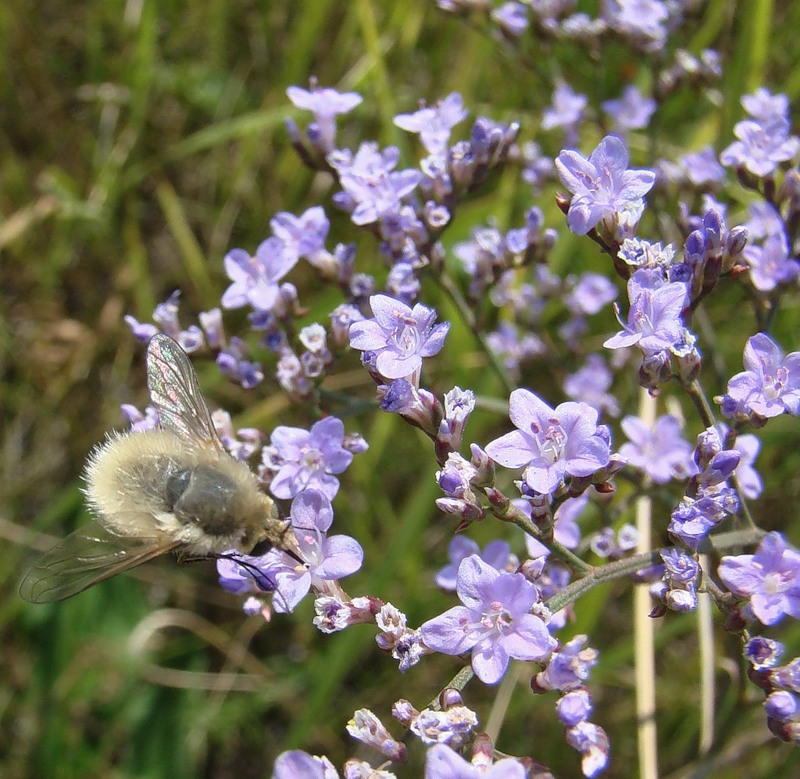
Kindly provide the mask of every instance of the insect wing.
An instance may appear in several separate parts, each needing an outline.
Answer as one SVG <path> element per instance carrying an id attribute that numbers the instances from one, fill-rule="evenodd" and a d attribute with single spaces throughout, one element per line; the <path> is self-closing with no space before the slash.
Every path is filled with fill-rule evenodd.
<path id="1" fill-rule="evenodd" d="M 33 603 L 52 603 L 71 597 L 96 584 L 178 547 L 177 542 L 153 538 L 133 538 L 114 535 L 96 521 L 69 535 L 42 556 L 26 574 L 21 583 L 19 592 L 22 598 Z"/>
<path id="2" fill-rule="evenodd" d="M 161 426 L 175 433 L 186 442 L 196 445 L 200 443 L 208 445 L 221 452 L 222 446 L 215 431 L 209 410 L 199 386 L 196 374 L 185 352 L 174 340 L 163 334 L 156 334 L 150 340 L 147 350 L 147 381 L 152 403 L 157 409 Z"/>

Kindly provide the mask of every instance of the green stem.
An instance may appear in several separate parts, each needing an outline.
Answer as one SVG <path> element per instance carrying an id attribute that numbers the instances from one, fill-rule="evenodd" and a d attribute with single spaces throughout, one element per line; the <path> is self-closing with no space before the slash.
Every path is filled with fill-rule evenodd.
<path id="1" fill-rule="evenodd" d="M 478 327 L 474 314 L 455 283 L 445 270 L 435 276 L 440 286 L 455 306 L 464 322 L 479 343 L 482 350 L 488 359 L 490 365 L 500 380 L 507 393 L 510 393 L 516 388 L 505 369 L 496 351 L 490 348 L 485 336 Z"/>
<path id="2" fill-rule="evenodd" d="M 575 601 L 581 596 L 599 584 L 624 577 L 661 562 L 659 550 L 623 559 L 592 569 L 590 573 L 572 583 L 548 600 L 547 605 L 551 612 L 556 612 Z M 698 546 L 698 553 L 713 552 L 720 553 L 743 547 L 756 545 L 764 534 L 762 530 L 736 530 L 708 537 Z"/>

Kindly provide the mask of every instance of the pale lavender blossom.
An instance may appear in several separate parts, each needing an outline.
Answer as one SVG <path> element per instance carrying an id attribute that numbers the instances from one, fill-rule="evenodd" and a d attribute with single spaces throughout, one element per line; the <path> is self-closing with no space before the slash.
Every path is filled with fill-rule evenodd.
<path id="1" fill-rule="evenodd" d="M 800 273 L 800 263 L 790 256 L 784 235 L 779 232 L 766 238 L 763 245 L 749 244 L 743 249 L 743 256 L 750 268 L 750 277 L 755 288 L 760 291 L 765 292 L 771 291 L 781 284 L 785 284 L 797 278 Z"/>
<path id="2" fill-rule="evenodd" d="M 436 155 L 446 154 L 452 128 L 467 117 L 468 111 L 464 108 L 461 95 L 457 92 L 453 92 L 433 106 L 424 107 L 411 114 L 399 114 L 394 119 L 394 124 L 404 130 L 419 134 L 421 141 L 429 154 Z"/>
<path id="3" fill-rule="evenodd" d="M 376 368 L 379 374 L 388 380 L 412 377 L 420 371 L 423 357 L 429 357 L 436 354 L 441 350 L 450 325 L 446 322 L 435 325 L 436 311 L 418 303 L 412 308 L 402 302 L 385 295 L 372 295 L 369 301 L 375 318 L 352 323 L 350 330 L 350 347 L 374 354 Z"/>
<path id="4" fill-rule="evenodd" d="M 572 194 L 567 217 L 570 230 L 580 235 L 587 233 L 605 219 L 613 219 L 619 214 L 629 214 L 636 222 L 644 209 L 644 196 L 653 186 L 656 177 L 652 171 L 641 169 L 627 170 L 629 155 L 624 142 L 616 136 L 606 136 L 588 158 L 574 150 L 563 150 L 556 159 L 555 164 L 562 182 Z"/>
<path id="5" fill-rule="evenodd" d="M 319 137 L 322 148 L 331 150 L 334 146 L 336 133 L 336 115 L 348 113 L 361 103 L 363 98 L 355 92 L 341 93 L 331 88 L 317 88 L 314 84 L 310 91 L 294 86 L 288 87 L 286 91 L 288 97 L 295 106 L 301 109 L 310 111 L 315 115 L 316 125 L 314 134 Z"/>
<path id="6" fill-rule="evenodd" d="M 526 770 L 520 762 L 512 758 L 504 758 L 491 765 L 479 767 L 469 762 L 448 746 L 444 744 L 437 744 L 427 751 L 424 779 L 524 779 L 527 775 Z"/>
<path id="7" fill-rule="evenodd" d="M 731 167 L 744 167 L 755 176 L 764 177 L 774 172 L 780 164 L 791 160 L 797 153 L 800 148 L 800 139 L 790 134 L 791 127 L 787 119 L 773 118 L 763 123 L 751 120 L 745 120 L 737 123 L 734 128 L 734 133 L 738 140 L 721 152 L 720 159 L 722 164 Z"/>
<path id="8" fill-rule="evenodd" d="M 420 712 L 413 720 L 409 728 L 425 745 L 432 745 L 438 743 L 448 744 L 457 747 L 466 740 L 479 724 L 476 714 L 466 706 L 461 705 L 450 706 L 442 711 L 435 711 L 427 708 Z"/>
<path id="9" fill-rule="evenodd" d="M 377 716 L 368 709 L 358 709 L 347 724 L 346 728 L 349 735 L 355 739 L 372 747 L 391 761 L 405 762 L 407 753 L 405 745 L 395 740 Z"/>
<path id="10" fill-rule="evenodd" d="M 388 147 L 381 152 L 376 142 L 363 142 L 354 156 L 349 150 L 338 150 L 328 155 L 328 162 L 337 171 L 343 192 L 334 195 L 334 201 L 340 206 L 351 212 L 351 219 L 357 225 L 371 224 L 401 209 L 403 199 L 416 188 L 422 177 L 420 170 L 393 171 L 399 160 L 399 150 L 395 147 Z"/>
<path id="11" fill-rule="evenodd" d="M 568 744 L 581 753 L 582 759 L 582 772 L 585 777 L 593 777 L 604 770 L 608 764 L 610 745 L 608 737 L 604 730 L 599 725 L 584 721 L 566 730 L 566 740 Z"/>
<path id="12" fill-rule="evenodd" d="M 685 329 L 680 315 L 688 303 L 688 293 L 686 285 L 680 282 L 665 283 L 660 273 L 645 269 L 634 272 L 628 282 L 628 295 L 630 306 L 627 322 L 619 321 L 624 329 L 605 341 L 603 345 L 607 348 L 612 349 L 636 345 L 647 355 L 666 351 L 682 339 Z"/>
<path id="13" fill-rule="evenodd" d="M 316 592 L 328 593 L 328 584 L 350 575 L 360 569 L 363 561 L 363 550 L 356 540 L 346 535 L 326 536 L 333 520 L 333 509 L 327 497 L 317 490 L 309 489 L 299 494 L 292 502 L 290 513 L 292 528 L 303 565 L 282 551 L 273 549 L 261 558 L 250 558 L 250 562 L 258 559 L 257 567 L 274 582 L 273 605 L 277 613 L 291 612 L 313 587 Z"/>
<path id="14" fill-rule="evenodd" d="M 760 476 L 753 466 L 754 462 L 758 455 L 760 448 L 760 442 L 756 435 L 750 434 L 744 434 L 737 437 L 734 447 L 740 454 L 739 463 L 735 470 L 735 476 L 744 497 L 752 500 L 758 498 L 763 490 L 763 483 Z"/>
<path id="15" fill-rule="evenodd" d="M 657 0 L 603 0 L 601 7 L 601 17 L 607 24 L 609 28 L 638 42 L 647 50 L 654 50 L 662 47 L 666 39 L 667 31 L 666 26 L 669 15 L 667 3 Z"/>
<path id="16" fill-rule="evenodd" d="M 458 534 L 451 539 L 448 549 L 448 557 L 450 562 L 436 573 L 434 580 L 439 587 L 447 591 L 456 591 L 458 569 L 462 560 L 472 555 L 477 555 L 485 562 L 499 571 L 504 570 L 511 559 L 510 546 L 506 541 L 496 540 L 489 543 L 482 552 L 475 541 L 464 535 Z"/>
<path id="17" fill-rule="evenodd" d="M 604 411 L 614 418 L 620 414 L 619 404 L 615 396 L 607 391 L 611 386 L 613 377 L 604 360 L 598 354 L 591 354 L 586 357 L 585 364 L 574 373 L 566 376 L 563 385 L 564 392 L 570 399 L 586 403 L 601 412 Z"/>
<path id="18" fill-rule="evenodd" d="M 538 589 L 520 573 L 499 572 L 476 555 L 472 555 L 461 562 L 457 577 L 457 592 L 462 604 L 424 623 L 420 628 L 423 640 L 431 650 L 454 655 L 472 651 L 472 667 L 478 677 L 487 684 L 496 684 L 504 675 L 511 658 L 528 661 L 545 659 L 557 645 L 541 618 L 529 612 L 539 600 Z"/>
<path id="19" fill-rule="evenodd" d="M 784 224 L 780 213 L 774 205 L 765 201 L 756 201 L 748 205 L 749 218 L 744 226 L 747 230 L 751 240 L 758 241 L 774 235 L 784 235 Z"/>
<path id="20" fill-rule="evenodd" d="M 583 113 L 589 99 L 584 95 L 575 93 L 567 83 L 561 83 L 555 87 L 552 97 L 552 106 L 544 110 L 541 127 L 544 131 L 559 127 L 564 128 L 567 139 L 573 139 L 576 133 L 579 124 L 583 118 Z"/>
<path id="21" fill-rule="evenodd" d="M 145 408 L 144 413 L 140 412 L 137 407 L 130 404 L 121 404 L 121 411 L 129 423 L 131 431 L 136 432 L 142 432 L 155 429 L 159 426 L 158 411 L 152 406 L 148 404 Z"/>
<path id="22" fill-rule="evenodd" d="M 313 756 L 300 750 L 292 750 L 281 753 L 275 761 L 272 775 L 272 779 L 297 779 L 301 777 L 305 779 L 339 779 L 338 773 L 326 756 Z"/>
<path id="23" fill-rule="evenodd" d="M 566 402 L 553 409 L 527 389 L 517 389 L 512 392 L 509 399 L 510 419 L 518 429 L 493 441 L 486 446 L 486 451 L 493 460 L 507 468 L 525 468 L 523 478 L 530 489 L 540 493 L 552 493 L 566 476 L 588 477 L 609 463 L 611 446 L 597 425 L 598 411 L 585 403 Z"/>
<path id="24" fill-rule="evenodd" d="M 615 300 L 618 295 L 617 287 L 605 275 L 590 272 L 581 274 L 575 285 L 564 298 L 564 305 L 574 313 L 592 315 L 599 313 L 604 307 Z"/>
<path id="25" fill-rule="evenodd" d="M 309 430 L 285 426 L 276 426 L 271 435 L 271 445 L 264 450 L 265 466 L 274 470 L 269 487 L 275 497 L 283 499 L 293 498 L 308 489 L 318 490 L 331 500 L 339 490 L 339 481 L 335 476 L 347 469 L 354 455 L 344 447 L 344 425 L 340 419 L 331 416 L 314 423 Z"/>
<path id="26" fill-rule="evenodd" d="M 581 541 L 581 530 L 577 520 L 587 506 L 589 499 L 588 492 L 575 498 L 568 498 L 558 507 L 553 515 L 553 536 L 555 540 L 567 549 L 576 549 Z M 549 555 L 549 549 L 538 540 L 526 534 L 525 539 L 526 549 L 529 556 L 534 559 Z M 530 517 L 532 513 L 531 507 L 528 501 L 519 499 L 512 501 L 514 505 Z"/>
<path id="27" fill-rule="evenodd" d="M 500 322 L 496 330 L 489 332 L 486 336 L 487 346 L 502 360 L 505 370 L 513 377 L 519 377 L 521 366 L 533 358 L 546 352 L 546 346 L 539 336 L 531 332 L 521 333 L 518 327 L 510 322 Z"/>
<path id="28" fill-rule="evenodd" d="M 325 252 L 324 243 L 328 233 L 330 224 L 321 205 L 308 209 L 298 217 L 288 212 L 279 212 L 270 221 L 270 226 L 275 237 L 282 241 L 284 253 L 296 261 L 301 258 L 305 258 L 313 263 L 316 256 Z"/>
<path id="29" fill-rule="evenodd" d="M 719 163 L 713 147 L 709 146 L 697 152 L 685 155 L 679 159 L 679 163 L 691 183 L 698 187 L 719 184 L 725 181 L 726 171 Z"/>
<path id="30" fill-rule="evenodd" d="M 283 241 L 275 237 L 269 237 L 259 245 L 254 256 L 244 250 L 236 248 L 231 250 L 225 257 L 224 262 L 226 272 L 232 283 L 223 294 L 221 302 L 224 308 L 232 309 L 249 305 L 258 311 L 270 311 L 279 300 L 279 281 L 296 265 L 297 257 L 286 252 Z"/>
<path id="31" fill-rule="evenodd" d="M 743 650 L 743 656 L 755 669 L 760 670 L 776 667 L 786 648 L 779 641 L 762 636 L 754 636 L 747 641 Z"/>
<path id="32" fill-rule="evenodd" d="M 232 337 L 224 348 L 217 355 L 216 363 L 222 373 L 246 389 L 252 389 L 262 382 L 265 377 L 260 363 L 246 359 L 248 352 L 248 348 L 245 342 L 237 337 Z"/>
<path id="33" fill-rule="evenodd" d="M 800 352 L 793 352 L 785 356 L 781 348 L 766 334 L 758 333 L 747 340 L 743 355 L 744 371 L 733 376 L 728 382 L 727 393 L 721 400 L 723 413 L 727 416 L 746 416 L 754 414 L 767 419 L 787 412 L 794 415 L 800 414 Z"/>
<path id="34" fill-rule="evenodd" d="M 763 123 L 768 122 L 773 119 L 788 119 L 789 107 L 789 100 L 787 96 L 781 93 L 773 95 L 767 88 L 759 87 L 754 93 L 742 96 L 740 102 L 750 116 Z"/>
<path id="35" fill-rule="evenodd" d="M 722 558 L 718 571 L 720 578 L 731 591 L 740 596 L 748 598 L 754 615 L 765 625 L 774 625 L 787 615 L 800 620 L 800 552 L 789 546 L 780 533 L 772 532 L 765 535 L 754 555 L 726 556 Z"/>
<path id="36" fill-rule="evenodd" d="M 627 416 L 621 421 L 621 428 L 629 440 L 619 448 L 619 454 L 627 460 L 629 465 L 642 471 L 656 484 L 664 484 L 673 479 L 685 479 L 697 470 L 693 457 L 694 447 L 683 437 L 681 424 L 676 417 L 666 414 L 657 418 L 652 428 L 637 416 Z"/>
<path id="37" fill-rule="evenodd" d="M 581 688 L 590 675 L 591 669 L 598 661 L 599 654 L 597 650 L 587 645 L 588 636 L 581 634 L 576 636 L 561 647 L 551 655 L 544 669 L 536 674 L 533 681 L 536 690 L 554 690 L 565 692 Z"/>
<path id="38" fill-rule="evenodd" d="M 603 109 L 612 118 L 614 130 L 623 134 L 628 131 L 646 128 L 652 115 L 656 109 L 656 102 L 651 98 L 645 98 L 637 87 L 629 84 L 624 90 L 620 98 L 606 101 L 601 104 Z"/>
<path id="39" fill-rule="evenodd" d="M 518 37 L 529 27 L 528 10 L 524 3 L 513 1 L 509 1 L 494 9 L 491 14 L 491 17 L 505 33 L 513 37 Z"/>

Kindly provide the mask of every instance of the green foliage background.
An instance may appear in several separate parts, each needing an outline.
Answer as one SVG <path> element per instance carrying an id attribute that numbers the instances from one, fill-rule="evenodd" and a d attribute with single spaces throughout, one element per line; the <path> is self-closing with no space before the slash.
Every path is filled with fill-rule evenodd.
<path id="1" fill-rule="evenodd" d="M 311 626 L 311 603 L 269 625 L 241 614 L 238 600 L 218 589 L 211 564 L 180 566 L 166 558 L 55 606 L 30 606 L 16 597 L 17 580 L 32 555 L 86 519 L 78 479 L 86 453 L 112 427 L 121 427 L 120 402 L 145 403 L 141 352 L 120 320 L 125 312 L 143 319 L 175 288 L 182 288 L 185 320 L 212 306 L 226 286 L 221 259 L 233 245 L 255 249 L 275 212 L 329 203 L 331 181 L 309 174 L 298 162 L 282 123 L 293 112 L 284 90 L 315 75 L 321 85 L 359 91 L 366 100 L 340 130 L 349 147 L 368 137 L 399 145 L 409 163 L 417 149 L 391 122 L 393 115 L 458 90 L 473 114 L 523 122 L 523 138 L 533 138 L 556 76 L 562 73 L 597 106 L 631 80 L 647 85 L 653 64 L 619 46 L 601 56 L 536 42 L 519 57 L 479 26 L 439 13 L 431 1 L 328 0 L 84 1 L 43 0 L 34 6 L 11 2 L 0 6 L 0 371 L 0 537 L 0 777 L 181 778 L 267 777 L 276 754 L 293 746 L 328 755 L 338 764 L 359 750 L 343 730 L 356 707 L 370 707 L 387 722 L 390 702 L 404 696 L 421 708 L 459 667 L 452 658 L 432 657 L 402 676 L 376 648 L 370 627 L 324 637 Z M 335 504 L 339 530 L 357 537 L 366 550 L 365 570 L 346 584 L 351 593 L 373 593 L 398 605 L 415 625 L 450 605 L 450 598 L 431 589 L 431 573 L 443 564 L 452 527 L 435 512 L 434 456 L 423 438 L 388 415 L 372 414 L 348 421 L 372 446 L 348 471 Z M 738 641 L 718 633 L 718 694 L 718 740 L 710 766 L 697 760 L 696 642 L 693 617 L 671 617 L 659 624 L 659 730 L 662 768 L 671 776 L 795 776 L 800 762 L 791 748 L 769 739 L 757 695 L 742 682 Z M 653 139 L 664 155 L 710 143 L 724 148 L 741 113 L 738 97 L 763 83 L 796 99 L 800 90 L 797 35 L 800 4 L 714 0 L 703 4 L 682 45 L 697 54 L 708 45 L 720 48 L 726 68 L 716 105 L 685 92 L 665 106 Z M 633 776 L 636 767 L 629 590 L 607 586 L 581 601 L 571 633 L 589 632 L 604 657 L 592 680 L 597 721 L 609 731 L 613 747 L 610 777 Z M 561 776 L 578 776 L 577 756 L 565 746 L 549 698 L 535 698 L 521 689 L 514 695 L 497 743 L 510 754 L 533 754 Z M 800 453 L 793 421 L 770 425 L 760 466 L 771 489 L 755 511 L 766 528 L 791 526 L 798 506 Z M 210 364 L 197 366 L 208 396 L 248 424 L 309 423 L 272 388 L 250 397 L 222 381 Z M 465 206 L 447 239 L 449 247 L 492 214 L 501 228 L 516 226 L 532 200 L 528 189 L 512 171 Z M 500 395 L 468 333 L 456 324 L 429 379 L 439 391 L 458 384 L 482 395 Z M 603 269 L 591 245 L 565 233 L 555 254 L 563 269 Z M 339 302 L 300 268 L 296 280 L 311 323 Z M 730 341 L 733 373 L 744 336 L 729 329 L 741 297 L 731 296 L 729 310 L 715 310 L 709 325 Z M 354 359 L 334 388 L 371 397 L 371 384 Z M 467 700 L 487 722 L 497 691 L 474 683 Z M 468 440 L 485 441 L 502 417 L 485 413 L 471 421 Z M 328 207 L 337 240 L 354 240 L 347 219 Z M 537 201 L 550 224 L 564 229 L 551 194 Z M 796 349 L 797 310 L 790 311 L 782 344 Z M 409 776 L 420 775 L 421 751 L 413 751 Z M 368 262 L 374 245 L 361 241 L 358 262 Z M 560 140 L 535 136 L 555 155 Z M 451 314 L 433 290 L 424 299 Z M 475 528 L 478 540 L 490 538 L 495 528 Z M 556 380 L 545 374 L 536 380 L 554 389 Z"/>

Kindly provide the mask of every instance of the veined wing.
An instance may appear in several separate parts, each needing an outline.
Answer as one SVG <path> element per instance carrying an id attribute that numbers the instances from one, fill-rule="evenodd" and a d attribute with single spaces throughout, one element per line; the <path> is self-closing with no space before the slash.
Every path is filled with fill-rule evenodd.
<path id="1" fill-rule="evenodd" d="M 223 448 L 215 431 L 209 410 L 199 386 L 196 374 L 185 352 L 171 337 L 160 333 L 152 336 L 147 349 L 147 382 L 152 403 L 157 408 L 161 426 L 175 433 L 186 442 L 194 445 L 201 444 L 209 445 L 221 453 Z"/>
<path id="2" fill-rule="evenodd" d="M 49 551 L 43 554 L 27 572 L 20 585 L 20 596 L 31 603 L 49 603 L 63 600 L 115 575 L 131 569 L 153 558 L 179 547 L 178 542 L 163 538 L 135 538 L 115 535 L 96 521 L 70 534 Z"/>

